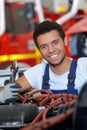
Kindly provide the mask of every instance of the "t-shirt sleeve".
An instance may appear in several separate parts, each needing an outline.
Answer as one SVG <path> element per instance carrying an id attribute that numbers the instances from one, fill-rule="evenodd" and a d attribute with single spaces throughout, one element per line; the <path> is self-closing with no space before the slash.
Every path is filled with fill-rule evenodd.
<path id="1" fill-rule="evenodd" d="M 39 64 L 35 66 L 30 68 L 26 71 L 25 70 L 24 75 L 32 87 L 36 89 L 41 89 L 42 85 L 43 71 L 44 73 L 44 66 L 41 64 Z"/>
<path id="2" fill-rule="evenodd" d="M 78 59 L 79 68 L 78 68 L 80 72 L 84 74 L 86 77 L 87 79 L 87 57 L 83 57 Z"/>

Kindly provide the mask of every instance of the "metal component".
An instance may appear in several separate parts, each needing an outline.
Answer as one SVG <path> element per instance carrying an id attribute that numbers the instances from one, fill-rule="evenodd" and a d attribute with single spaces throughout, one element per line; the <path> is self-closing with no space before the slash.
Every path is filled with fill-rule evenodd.
<path id="1" fill-rule="evenodd" d="M 66 14 L 56 20 L 56 22 L 62 25 L 63 24 L 70 19 L 75 16 L 78 10 L 79 4 L 79 0 L 73 0 L 72 7 L 70 11 Z"/>
<path id="2" fill-rule="evenodd" d="M 24 126 L 29 123 L 39 114 L 39 110 L 38 107 L 32 104 L 28 103 L 29 104 L 20 104 L 14 105 L 16 104 L 12 105 L 13 104 L 7 105 L 0 105 L 0 128 L 10 128 L 8 129 L 13 128 L 18 128 Z"/>
<path id="3" fill-rule="evenodd" d="M 16 82 L 15 81 L 16 73 L 18 72 L 17 61 L 13 61 L 12 63 L 12 67 L 11 65 L 10 69 L 12 73 L 12 75 L 10 79 L 10 83 Z"/>

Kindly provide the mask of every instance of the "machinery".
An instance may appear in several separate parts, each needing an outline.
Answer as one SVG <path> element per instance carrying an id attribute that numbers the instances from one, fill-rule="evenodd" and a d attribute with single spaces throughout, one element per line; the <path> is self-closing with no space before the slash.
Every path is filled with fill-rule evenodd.
<path id="1" fill-rule="evenodd" d="M 76 124 L 76 121 L 79 125 L 83 120 L 83 125 L 85 120 L 82 119 L 86 116 L 86 111 L 84 111 L 84 116 L 82 112 L 87 107 L 86 104 L 87 104 L 85 99 L 85 104 L 83 104 L 83 102 L 84 96 L 86 100 L 87 86 L 87 84 L 86 84 L 80 95 L 78 100 L 78 104 L 76 104 L 77 98 L 77 96 L 75 95 L 60 94 L 56 95 L 52 94 L 50 91 L 35 91 L 30 93 L 30 94 L 21 95 L 20 94 L 18 99 L 13 102 L 9 104 L 0 104 L 0 129 L 3 130 L 7 129 L 8 130 L 12 129 L 19 130 L 30 130 L 34 129 L 45 130 L 62 129 L 60 130 L 72 129 L 72 117 L 74 114 L 74 126 L 73 126 L 75 130 L 79 130 L 80 126 Z M 0 80 L 1 78 L 0 86 L 2 86 L 10 82 L 15 82 L 16 75 L 18 77 L 20 77 L 27 68 L 19 68 L 16 64 L 16 60 L 19 62 L 24 62 L 32 66 L 40 62 L 41 60 L 41 56 L 38 51 L 34 46 L 33 40 L 32 37 L 32 32 L 36 24 L 44 20 L 44 17 L 42 9 L 40 5 L 40 1 L 39 0 L 29 1 L 25 0 L 20 2 L 20 0 L 11 1 L 9 0 L 8 1 L 0 0 L 0 8 L 1 10 L 0 21 L 0 63 L 1 63 L 12 62 L 12 67 L 11 65 L 10 70 L 0 70 Z M 33 94 L 37 93 L 41 93 L 39 95 L 33 96 Z M 78 113 L 79 112 L 83 115 L 80 117 Z M 62 25 L 63 25 L 60 18 L 59 20 Z M 80 123 L 79 118 L 81 118 L 81 122 Z M 72 15 L 74 16 L 77 11 Z M 77 1 L 73 1 L 77 3 L 79 2 Z M 82 97 L 82 102 L 81 99 L 81 95 Z M 68 26 L 64 26 L 62 27 L 66 27 Z M 68 49 L 67 52 L 68 54 Z M 75 109 L 75 114 L 74 112 Z"/>
<path id="2" fill-rule="evenodd" d="M 66 36 L 68 40 L 67 41 L 67 45 L 68 55 L 73 58 L 76 59 L 80 57 L 87 57 L 87 30 L 86 26 L 87 20 L 87 16 L 85 13 L 85 17 L 81 20 L 79 21 L 68 29 L 66 32 Z"/>
<path id="3" fill-rule="evenodd" d="M 58 116 L 61 116 L 61 114 L 69 110 L 70 110 L 70 114 L 68 116 L 67 114 L 67 119 L 66 117 L 64 114 L 63 117 L 63 122 L 64 126 L 61 125 L 61 129 L 63 129 L 63 130 L 68 127 L 70 127 L 68 121 L 70 122 L 71 121 L 71 117 L 73 113 L 74 112 L 70 109 L 73 109 L 75 103 L 77 99 L 77 97 L 76 95 L 68 94 L 70 95 L 64 94 L 54 94 L 49 90 L 34 90 L 29 93 L 29 92 L 21 94 L 18 94 L 18 98 L 11 102 L 1 103 L 0 104 L 0 129 L 3 130 L 19 130 L 23 129 L 26 130 L 27 126 L 28 128 L 28 129 L 32 126 L 36 124 L 40 121 L 48 121 L 46 120 L 50 118 L 48 117 L 54 117 L 55 115 L 59 118 Z M 7 71 L 7 70 L 0 72 L 0 80 L 2 80 L 4 81 L 2 86 L 3 86 L 9 83 L 14 83 L 16 78 L 20 77 L 26 69 L 19 69 L 16 61 L 13 61 L 12 65 L 10 66 L 10 70 Z M 56 123 L 60 124 L 58 122 L 54 122 L 54 124 Z M 62 121 L 60 117 L 60 122 Z M 66 118 L 66 121 L 65 122 L 65 117 Z M 69 118 L 70 116 L 70 120 Z M 50 127 L 49 125 L 48 127 Z"/>
<path id="4" fill-rule="evenodd" d="M 29 103 L 22 104 L 21 99 L 22 98 L 19 98 L 17 99 L 13 102 L 4 103 L 0 103 L 0 129 L 4 130 L 5 129 L 16 129 L 16 130 L 25 126 L 26 126 L 26 124 L 32 121 L 33 121 L 34 118 L 39 114 L 39 110 L 38 107 L 28 102 Z M 28 68 L 21 68 L 21 70 L 18 66 L 16 61 L 13 61 L 11 67 L 10 65 L 10 70 L 1 70 L 0 73 L 0 86 L 3 86 L 9 83 L 14 83 L 16 79 L 17 78 L 22 76 L 24 71 Z"/>
<path id="5" fill-rule="evenodd" d="M 65 31 L 65 33 L 67 41 L 66 50 L 67 56 L 72 57 L 74 59 L 76 59 L 83 56 L 86 57 L 87 55 L 87 29 L 86 27 L 87 15 L 86 11 L 85 11 L 81 9 L 79 9 L 79 6 L 80 0 L 74 1 L 76 0 L 69 0 L 71 4 L 70 5 L 69 12 L 64 15 L 58 19 L 57 18 L 56 22 L 60 23 L 63 28 Z"/>

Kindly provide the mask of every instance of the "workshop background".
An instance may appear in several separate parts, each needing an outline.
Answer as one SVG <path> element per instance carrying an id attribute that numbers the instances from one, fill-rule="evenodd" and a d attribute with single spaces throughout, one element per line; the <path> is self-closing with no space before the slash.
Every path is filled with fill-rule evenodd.
<path id="1" fill-rule="evenodd" d="M 43 60 L 37 48 L 35 47 L 34 42 L 32 36 L 32 32 L 34 28 L 35 24 L 47 19 L 55 21 L 61 24 L 66 34 L 67 40 L 68 38 L 68 43 L 66 47 L 66 49 L 67 55 L 71 57 L 76 59 L 79 57 L 83 56 L 87 56 L 87 51 L 82 50 L 82 47 L 79 48 L 79 47 L 76 47 L 78 38 L 80 36 L 76 35 L 79 31 L 80 34 L 81 32 L 83 33 L 80 27 L 76 30 L 74 28 L 75 28 L 79 25 L 77 25 L 71 29 L 72 24 L 73 25 L 75 26 L 75 23 L 79 22 L 82 18 L 83 19 L 87 17 L 87 8 L 86 10 L 87 4 L 87 0 L 76 0 L 78 1 L 72 0 L 64 0 L 66 1 L 60 0 L 0 0 L 0 26 L 0 67 L 1 69 L 6 68 L 15 60 L 18 61 L 19 66 L 25 66 L 27 67 L 32 66 L 39 63 Z M 86 41 L 87 43 L 86 37 L 86 33 L 85 34 L 85 38 L 83 41 L 85 40 L 85 48 L 86 46 Z M 82 27 L 85 29 L 84 31 L 86 32 L 86 27 Z M 69 11 L 71 14 L 71 16 L 68 15 Z M 74 40 L 74 44 L 72 44 L 73 38 Z M 82 33 L 81 35 L 83 37 L 84 37 Z M 81 46 L 80 43 L 78 46 L 80 45 Z M 72 30 L 72 32 L 70 31 L 71 30 Z M 75 36 L 74 34 L 75 32 Z"/>
<path id="2" fill-rule="evenodd" d="M 66 52 L 68 56 L 74 59 L 78 59 L 80 57 L 87 57 L 87 0 L 0 0 L 0 87 L 7 85 L 5 84 L 16 82 L 14 80 L 22 76 L 24 71 L 37 64 L 44 60 L 36 47 L 35 47 L 32 35 L 35 25 L 45 20 L 50 20 L 58 22 L 63 28 L 65 32 L 65 35 L 67 39 Z M 87 82 L 83 87 L 82 91 L 79 96 L 77 102 L 77 96 L 70 94 L 61 94 L 55 95 L 49 91 L 44 90 L 36 91 L 32 91 L 29 93 L 18 94 L 19 98 L 13 102 L 9 104 L 0 104 L 0 130 L 87 130 Z"/>

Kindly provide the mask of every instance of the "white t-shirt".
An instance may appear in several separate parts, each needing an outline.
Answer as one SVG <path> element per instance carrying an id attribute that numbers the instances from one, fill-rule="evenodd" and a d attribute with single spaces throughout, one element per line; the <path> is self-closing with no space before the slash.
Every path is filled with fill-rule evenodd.
<path id="1" fill-rule="evenodd" d="M 43 77 L 45 69 L 47 63 L 43 61 L 43 62 L 31 68 L 28 69 L 30 70 L 25 71 L 24 74 L 26 78 L 29 82 L 33 88 L 40 89 L 42 89 L 42 85 Z M 81 89 L 85 82 L 86 84 L 87 80 L 87 58 L 85 57 L 81 58 L 79 58 L 77 62 L 76 76 L 75 83 L 75 89 L 79 90 L 78 91 L 78 93 L 79 93 Z M 61 75 L 57 75 L 53 73 L 50 69 L 49 67 L 49 75 L 50 79 L 49 83 L 50 85 L 50 89 L 55 90 L 62 90 L 67 89 L 68 77 L 67 79 L 69 72 L 67 72 Z"/>

